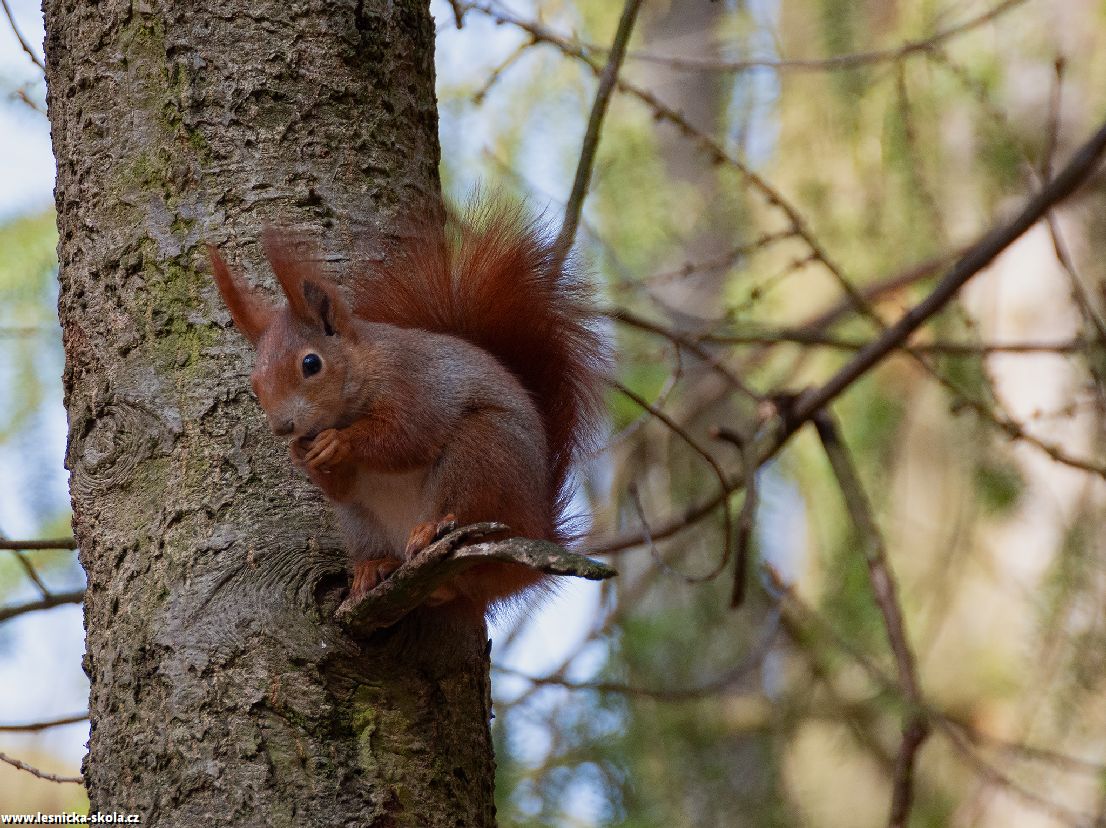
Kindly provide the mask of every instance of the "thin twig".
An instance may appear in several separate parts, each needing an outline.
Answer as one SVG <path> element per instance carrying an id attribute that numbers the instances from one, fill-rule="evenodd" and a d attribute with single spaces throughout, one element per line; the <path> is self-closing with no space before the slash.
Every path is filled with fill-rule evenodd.
<path id="1" fill-rule="evenodd" d="M 30 108 L 41 115 L 46 116 L 47 112 L 45 108 L 32 98 L 30 96 L 24 87 L 19 87 L 11 94 L 23 103 Z"/>
<path id="2" fill-rule="evenodd" d="M 914 351 L 905 351 L 923 366 L 929 375 L 955 395 L 955 406 L 960 409 L 969 410 L 1006 434 L 1010 439 L 1021 441 L 1036 448 L 1058 463 L 1086 472 L 1106 478 L 1106 464 L 1072 455 L 1063 445 L 1048 442 L 1027 431 L 1025 427 L 1008 415 L 994 411 L 985 403 L 970 396 L 953 382 L 935 372 Z"/>
<path id="3" fill-rule="evenodd" d="M 17 338 L 23 338 L 54 333 L 53 329 L 43 326 L 4 326 L 0 328 L 0 339 Z"/>
<path id="4" fill-rule="evenodd" d="M 599 84 L 590 114 L 576 170 L 571 193 L 566 205 L 563 222 L 554 247 L 557 256 L 563 261 L 573 244 L 584 200 L 586 196 L 604 119 L 611 95 L 618 79 L 618 74 L 637 15 L 643 0 L 626 0 L 606 64 L 600 76 Z"/>
<path id="5" fill-rule="evenodd" d="M 814 235 L 798 208 L 745 160 L 732 153 L 722 141 L 696 127 L 679 111 L 663 102 L 649 90 L 620 77 L 615 80 L 616 88 L 635 98 L 649 108 L 657 120 L 670 124 L 691 141 L 712 161 L 732 167 L 769 205 L 783 213 L 789 224 L 788 231 L 800 238 L 810 251 L 810 258 L 821 264 L 856 308 L 862 310 L 882 328 L 882 321 L 866 304 L 862 296 Z M 478 11 L 499 22 L 515 26 L 528 33 L 536 39 L 554 46 L 566 55 L 578 60 L 598 74 L 601 70 L 599 64 L 581 44 L 558 34 L 541 23 L 527 20 L 485 4 L 473 2 L 466 7 Z"/>
<path id="6" fill-rule="evenodd" d="M 634 508 L 644 537 L 644 542 L 655 564 L 664 571 L 684 579 L 691 583 L 695 583 L 697 579 L 686 575 L 667 563 L 664 559 L 652 538 L 648 518 L 645 512 L 636 483 L 632 482 L 627 487 L 627 491 L 631 504 Z"/>
<path id="7" fill-rule="evenodd" d="M 522 678 L 538 686 L 557 686 L 575 690 L 586 690 L 644 698 L 665 702 L 679 702 L 699 699 L 720 693 L 748 677 L 760 666 L 770 650 L 779 632 L 781 615 L 778 607 L 774 607 L 765 620 L 762 633 L 749 652 L 735 666 L 716 678 L 695 687 L 687 688 L 649 688 L 631 685 L 622 682 L 604 681 L 584 682 L 572 681 L 556 674 L 539 677 L 506 667 L 496 666 L 498 672 Z"/>
<path id="8" fill-rule="evenodd" d="M 707 337 L 692 337 L 672 328 L 645 319 L 627 310 L 619 308 L 609 308 L 604 311 L 605 316 L 628 326 L 659 335 L 692 353 L 708 365 L 728 382 L 735 389 L 754 402 L 760 402 L 764 397 L 752 389 L 722 363 L 719 358 L 705 349 L 699 342 L 707 340 Z"/>
<path id="9" fill-rule="evenodd" d="M 0 607 L 0 623 L 25 614 L 37 611 L 44 610 L 67 604 L 80 604 L 84 598 L 85 591 L 83 589 L 64 593 L 52 593 L 47 597 L 20 605 L 5 607 Z"/>
<path id="10" fill-rule="evenodd" d="M 498 65 L 492 69 L 482 86 L 472 95 L 472 100 L 475 105 L 479 106 L 508 69 L 518 61 L 535 43 L 532 38 L 520 45 Z"/>
<path id="11" fill-rule="evenodd" d="M 811 253 L 806 260 L 820 263 L 841 289 L 851 306 L 874 324 L 880 334 L 895 336 L 898 325 L 889 328 L 812 232 L 799 210 L 774 186 L 717 139 L 691 124 L 683 114 L 662 102 L 650 91 L 619 77 L 616 84 L 620 90 L 635 97 L 649 108 L 657 119 L 669 123 L 691 140 L 712 160 L 732 167 L 773 207 L 782 212 L 790 224 L 791 231 L 803 241 Z M 965 399 L 960 404 L 994 423 L 1010 436 L 1022 439 L 1040 449 L 1053 459 L 1078 469 L 1106 476 L 1106 468 L 1071 456 L 1061 447 L 1049 444 L 1030 434 L 1007 417 L 996 418 L 990 410 L 976 401 Z M 556 34 L 540 23 L 528 21 L 479 3 L 471 3 L 468 7 L 490 16 L 499 22 L 513 25 L 554 46 L 599 73 L 599 65 L 579 43 Z M 964 395 L 918 355 L 911 354 L 936 380 L 960 398 Z M 959 261 L 955 272 L 967 272 L 964 282 L 979 269 L 969 260 L 970 253 Z M 801 401 L 801 416 L 793 418 L 797 424 L 804 422 L 822 405 L 808 406 Z M 831 398 L 842 391 L 851 381 L 836 389 L 831 388 L 833 382 L 843 380 L 844 374 L 839 373 L 823 390 L 832 391 Z M 859 367 L 868 355 L 863 349 L 846 369 Z M 955 286 L 950 294 L 936 303 L 941 308 L 959 288 Z M 876 356 L 875 361 L 863 367 L 858 377 L 883 357 L 887 352 Z M 1012 240 L 1011 238 L 986 259 L 983 266 Z M 902 341 L 893 343 L 892 348 L 904 347 Z M 978 244 L 970 249 L 976 253 L 982 252 Z M 1021 228 L 1015 238 L 1027 229 Z M 900 324 L 910 321 L 902 318 Z"/>
<path id="12" fill-rule="evenodd" d="M 1053 83 L 1050 91 L 1045 143 L 1040 162 L 1040 178 L 1045 181 L 1051 179 L 1059 137 L 1061 127 L 1063 82 L 1066 62 L 1062 56 L 1057 56 L 1053 64 L 1054 72 Z"/>
<path id="13" fill-rule="evenodd" d="M 904 63 L 899 63 L 895 74 L 896 92 L 906 151 L 907 165 L 911 180 L 911 188 L 927 213 L 932 228 L 939 242 L 944 242 L 947 235 L 943 219 L 943 214 L 926 179 L 922 152 L 919 148 L 919 142 L 912 104 L 910 98 Z"/>
<path id="14" fill-rule="evenodd" d="M 1087 822 L 1085 816 L 1024 787 L 991 765 L 979 756 L 961 732 L 947 721 L 947 715 L 938 709 L 928 708 L 923 711 L 940 732 L 946 735 L 961 758 L 990 784 L 998 785 L 1030 806 L 1052 816 L 1063 823 L 1074 826 L 1086 826 Z M 834 645 L 853 660 L 877 686 L 894 693 L 901 693 L 903 688 L 883 672 L 877 664 L 838 632 L 833 626 L 808 605 L 769 567 L 765 567 L 766 573 L 772 580 L 780 594 L 784 628 L 795 625 L 820 630 Z"/>
<path id="15" fill-rule="evenodd" d="M 51 593 L 37 572 L 32 564 L 22 552 L 18 550 L 12 550 L 15 557 L 27 576 L 34 584 L 44 598 L 50 597 Z"/>
<path id="16" fill-rule="evenodd" d="M 649 551 L 654 562 L 660 570 L 679 578 L 689 584 L 697 584 L 712 580 L 718 575 L 723 567 L 719 566 L 704 575 L 697 576 L 687 574 L 665 561 L 660 551 L 651 537 L 649 522 L 642 503 L 637 485 L 631 482 L 626 489 L 639 522 L 644 538 L 644 542 Z"/>
<path id="17" fill-rule="evenodd" d="M 890 277 L 860 288 L 860 293 L 867 302 L 872 302 L 934 276 L 960 258 L 969 248 L 963 247 L 949 251 L 909 267 L 905 270 Z M 855 304 L 845 296 L 837 304 L 804 323 L 803 328 L 813 331 L 821 331 L 829 327 L 855 310 Z"/>
<path id="18" fill-rule="evenodd" d="M 0 732 L 36 732 L 61 726 L 87 721 L 89 717 L 89 713 L 82 713 L 50 720 L 20 724 L 0 724 Z"/>
<path id="19" fill-rule="evenodd" d="M 674 359 L 673 370 L 668 372 L 664 385 L 657 394 L 653 404 L 657 407 L 663 408 L 671 395 L 682 380 L 684 371 L 682 349 L 677 343 L 671 343 Z M 606 453 L 616 446 L 626 441 L 641 430 L 652 418 L 648 411 L 644 411 L 641 415 L 610 437 L 602 447 L 595 452 L 596 456 Z"/>
<path id="20" fill-rule="evenodd" d="M 629 59 L 655 63 L 686 71 L 737 72 L 759 69 L 805 71 L 847 70 L 887 62 L 894 62 L 913 55 L 930 51 L 945 41 L 992 21 L 1004 13 L 1026 1 L 1024 0 L 1006 0 L 991 9 L 961 23 L 942 30 L 924 39 L 906 42 L 896 47 L 820 58 L 722 60 L 672 57 L 636 52 L 630 52 Z"/>
<path id="21" fill-rule="evenodd" d="M 75 538 L 63 538 L 59 539 L 25 540 L 0 539 L 0 550 L 20 550 L 24 551 L 39 550 L 72 550 L 77 548 Z"/>
<path id="22" fill-rule="evenodd" d="M 730 267 L 744 257 L 753 255 L 778 242 L 792 238 L 795 234 L 790 229 L 776 232 L 765 233 L 751 241 L 737 245 L 722 254 L 712 258 L 695 262 L 687 261 L 682 266 L 670 270 L 657 272 L 643 277 L 622 278 L 611 286 L 620 289 L 639 288 L 643 285 L 653 287 L 679 281 L 701 273 L 714 273 Z"/>
<path id="23" fill-rule="evenodd" d="M 701 445 L 690 433 L 663 411 L 652 405 L 638 394 L 617 381 L 612 381 L 612 386 L 639 406 L 647 411 L 681 439 L 710 466 L 719 483 L 719 495 L 715 503 L 722 505 L 724 542 L 723 553 L 718 565 L 706 575 L 697 577 L 683 576 L 690 582 L 699 582 L 713 579 L 726 567 L 732 555 L 732 537 L 733 529 L 728 494 L 731 490 L 724 471 L 712 454 Z"/>
<path id="24" fill-rule="evenodd" d="M 20 31 L 15 21 L 7 0 L 0 0 L 0 4 L 9 22 L 12 31 L 21 46 L 36 67 L 45 73 L 45 66 L 31 47 Z"/>
<path id="25" fill-rule="evenodd" d="M 40 779 L 57 783 L 64 783 L 83 784 L 84 779 L 80 776 L 71 777 L 58 775 L 40 770 L 24 763 L 19 760 L 0 752 L 0 761 L 10 765 L 20 770 L 27 772 Z"/>
<path id="26" fill-rule="evenodd" d="M 981 343 L 937 341 L 933 342 L 909 343 L 909 349 L 917 353 L 942 356 L 975 357 L 997 354 L 1020 355 L 1038 354 L 1071 355 L 1082 353 L 1094 343 L 1078 337 L 1069 340 L 1052 342 L 1040 341 L 1029 341 Z M 854 339 L 811 333 L 803 329 L 783 330 L 746 334 L 708 334 L 700 338 L 704 341 L 740 345 L 773 345 L 783 342 L 848 351 L 859 351 L 871 344 L 872 339 Z"/>
<path id="27" fill-rule="evenodd" d="M 949 726 L 959 729 L 974 744 L 988 747 L 1017 757 L 1022 760 L 1049 763 L 1070 772 L 1100 775 L 1106 772 L 1106 763 L 1071 755 L 1054 750 L 1018 743 L 985 733 L 969 723 L 955 719 L 946 715 L 944 718 Z"/>
<path id="28" fill-rule="evenodd" d="M 1055 78 L 1050 96 L 1048 132 L 1041 167 L 1047 174 L 1042 174 L 1033 163 L 1024 142 L 1018 139 L 1005 113 L 993 105 L 983 84 L 975 80 L 964 67 L 955 62 L 944 52 L 935 52 L 929 57 L 945 69 L 975 98 L 988 118 L 1006 131 L 1019 151 L 1028 180 L 1032 186 L 1040 187 L 1051 178 L 1056 143 L 1059 137 L 1061 110 L 1061 94 L 1065 65 L 1063 58 L 1058 58 L 1054 64 Z M 1055 216 L 1051 210 L 1046 217 L 1046 225 L 1049 231 L 1057 260 L 1068 276 L 1071 285 L 1073 301 L 1084 317 L 1096 331 L 1100 339 L 1106 340 L 1106 322 L 1095 306 L 1078 272 Z M 1087 368 L 1101 388 L 1103 380 L 1094 360 L 1087 360 Z"/>
<path id="29" fill-rule="evenodd" d="M 894 772 L 892 800 L 889 822 L 890 828 L 901 828 L 907 824 L 913 799 L 913 779 L 917 753 L 929 734 L 929 724 L 923 711 L 925 704 L 919 682 L 914 654 L 907 635 L 894 577 L 888 561 L 884 542 L 873 515 L 871 506 L 850 456 L 833 419 L 828 411 L 820 411 L 814 418 L 814 423 L 843 495 L 851 519 L 862 537 L 870 585 L 882 616 L 886 633 L 896 661 L 898 679 L 902 693 L 911 706 L 905 717 L 902 738 Z"/>
<path id="30" fill-rule="evenodd" d="M 1028 789 L 984 760 L 960 731 L 939 718 L 935 720 L 941 733 L 947 737 L 961 758 L 988 784 L 994 785 L 1010 793 L 1028 805 L 1049 815 L 1058 821 L 1076 828 L 1083 828 L 1091 824 L 1087 814 L 1079 812 Z"/>
<path id="31" fill-rule="evenodd" d="M 745 487 L 744 500 L 738 518 L 734 579 L 731 595 L 731 608 L 738 608 L 743 602 L 747 586 L 747 571 L 751 552 L 750 548 L 755 528 L 755 521 L 759 498 L 759 489 L 757 475 L 757 459 L 752 449 L 752 441 L 732 429 L 719 427 L 714 430 L 714 436 L 735 446 L 740 451 Z"/>

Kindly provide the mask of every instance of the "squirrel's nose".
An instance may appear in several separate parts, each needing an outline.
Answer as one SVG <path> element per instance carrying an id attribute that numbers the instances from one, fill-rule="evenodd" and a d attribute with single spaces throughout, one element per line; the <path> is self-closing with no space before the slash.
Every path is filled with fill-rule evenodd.
<path id="1" fill-rule="evenodd" d="M 278 436 L 287 436 L 293 433 L 294 429 L 294 422 L 291 418 L 279 421 L 272 421 L 271 425 L 273 433 Z"/>

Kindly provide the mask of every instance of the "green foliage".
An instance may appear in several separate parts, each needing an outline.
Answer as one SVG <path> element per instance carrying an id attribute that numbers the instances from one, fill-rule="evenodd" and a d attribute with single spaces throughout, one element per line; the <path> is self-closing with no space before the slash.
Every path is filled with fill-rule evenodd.
<path id="1" fill-rule="evenodd" d="M 65 537 L 69 535 L 68 505 L 61 490 L 52 494 L 43 482 L 50 464 L 41 454 L 49 448 L 41 439 L 42 420 L 59 401 L 62 354 L 55 307 L 56 287 L 55 283 L 57 234 L 53 210 L 14 218 L 0 225 L 0 385 L 5 403 L 0 409 L 0 450 L 8 473 L 23 484 L 4 492 L 11 506 L 19 505 L 38 527 L 38 534 Z M 47 577 L 74 569 L 73 552 L 48 550 L 22 553 L 36 571 Z M 25 570 L 12 554 L 0 554 L 0 595 L 26 580 Z M 27 475 L 28 469 L 39 469 L 39 473 Z"/>
<path id="2" fill-rule="evenodd" d="M 56 312 L 54 308 L 57 235 L 53 210 L 35 215 L 17 217 L 0 226 L 0 347 L 5 355 L 3 377 L 8 402 L 0 413 L 0 444 L 22 429 L 43 403 L 48 388 L 55 385 L 60 372 L 52 373 L 48 367 L 57 367 L 60 354 L 59 341 L 56 337 Z"/>
<path id="3" fill-rule="evenodd" d="M 998 516 L 1010 513 L 1018 505 L 1025 488 L 1024 477 L 1014 463 L 998 456 L 982 458 L 976 465 L 974 472 L 974 486 L 981 507 L 989 514 Z"/>
<path id="4" fill-rule="evenodd" d="M 852 527 L 848 527 L 823 564 L 826 570 L 825 592 L 820 605 L 829 620 L 852 640 L 871 648 L 878 648 L 885 642 L 885 636 L 880 613 L 873 600 L 869 583 L 863 538 Z"/>
<path id="5" fill-rule="evenodd" d="M 844 55 L 858 51 L 857 43 L 865 40 L 861 28 L 864 24 L 861 8 L 858 4 L 849 0 L 819 0 L 821 24 L 821 33 L 827 55 Z M 842 110 L 844 117 L 842 124 L 854 135 L 861 124 L 857 111 L 852 105 L 864 93 L 869 73 L 861 69 L 850 69 L 834 73 L 830 76 L 833 87 L 841 102 L 845 105 Z"/>
<path id="6" fill-rule="evenodd" d="M 1019 190 L 1024 178 L 1025 154 L 1019 142 L 1004 125 L 982 122 L 977 127 L 977 139 L 979 143 L 979 157 L 993 181 L 993 186 L 996 199 Z"/>
<path id="7" fill-rule="evenodd" d="M 35 215 L 19 216 L 0 225 L 0 290 L 4 295 L 3 313 L 24 315 L 16 320 L 26 323 L 43 321 L 40 299 L 50 276 L 56 267 L 57 232 L 53 209 Z"/>

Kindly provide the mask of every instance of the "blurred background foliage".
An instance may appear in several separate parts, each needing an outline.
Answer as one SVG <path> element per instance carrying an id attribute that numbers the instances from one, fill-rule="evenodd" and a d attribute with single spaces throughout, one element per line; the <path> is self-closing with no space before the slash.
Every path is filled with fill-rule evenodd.
<path id="1" fill-rule="evenodd" d="M 741 451 L 714 436 L 718 426 L 749 437 L 772 410 L 773 396 L 822 382 L 885 324 L 924 297 L 959 251 L 1018 206 L 1106 114 L 1106 5 L 1099 0 L 648 0 L 605 123 L 577 244 L 610 313 L 620 383 L 680 425 L 680 434 L 612 388 L 608 441 L 581 470 L 581 506 L 595 513 L 588 547 L 601 550 L 626 532 L 643 536 L 719 490 L 714 472 L 687 442 L 706 447 L 728 474 L 741 472 Z M 836 402 L 834 411 L 885 540 L 934 731 L 919 753 L 910 826 L 1106 825 L 1106 570 L 1103 566 L 1106 182 L 1100 173 L 1083 192 L 1023 238 L 915 337 L 918 350 L 893 354 Z M 734 575 L 718 510 L 663 540 L 610 553 L 622 576 L 602 591 L 571 586 L 538 613 L 497 623 L 494 683 L 501 825 L 860 827 L 886 824 L 903 719 L 909 712 L 855 527 L 821 446 L 809 427 L 759 471 L 745 603 L 729 608 Z M 607 0 L 435 1 L 444 187 L 458 201 L 477 188 L 515 193 L 557 225 L 567 197 L 594 88 L 623 5 Z M 3 530 L 43 536 L 65 532 L 65 496 L 43 470 L 44 421 L 59 416 L 61 353 L 54 309 L 53 217 L 43 213 L 9 218 L 0 229 L 0 443 L 6 479 L 19 481 L 16 511 L 35 518 Z M 28 588 L 17 561 L 1 558 L 0 592 Z M 33 553 L 43 571 L 74 566 L 70 553 Z M 843 282 L 866 298 L 867 313 L 844 300 Z M 992 345 L 1015 342 L 1037 345 L 1023 353 L 995 352 Z M 736 523 L 745 494 L 727 499 Z"/>
<path id="2" fill-rule="evenodd" d="M 872 298 L 873 311 L 888 322 L 923 297 L 958 251 L 1014 209 L 1099 121 L 1106 110 L 1106 6 L 1092 2 L 734 0 L 645 3 L 621 77 L 652 95 L 659 107 L 624 87 L 611 100 L 578 244 L 603 286 L 603 301 L 702 343 L 704 334 L 727 334 L 746 344 L 709 344 L 708 353 L 762 397 L 822 382 L 878 329 L 842 300 L 841 278 Z M 1047 227 L 1036 227 L 914 340 L 938 347 L 915 356 L 895 355 L 848 391 L 834 409 L 886 540 L 927 701 L 946 721 L 920 751 L 911 825 L 1103 825 L 1106 746 L 1102 704 L 1103 554 L 1103 181 L 1101 176 L 1055 217 L 1074 272 L 1059 265 Z M 512 629 L 499 638 L 496 724 L 503 824 L 657 826 L 885 825 L 905 703 L 857 534 L 818 440 L 805 432 L 758 475 L 760 493 L 748 598 L 738 611 L 727 608 L 733 564 L 706 584 L 687 581 L 715 570 L 724 545 L 717 513 L 664 541 L 614 554 L 623 575 L 588 613 L 578 644 L 548 667 L 520 652 L 532 639 Z M 560 46 L 580 43 L 601 67 L 622 7 L 621 2 L 474 3 L 458 32 L 446 7 L 439 18 L 439 87 L 446 187 L 459 197 L 476 183 L 516 191 L 557 220 L 566 199 L 595 82 L 593 70 Z M 586 472 L 596 518 L 592 544 L 665 520 L 718 491 L 712 471 L 683 440 L 625 396 L 611 392 L 611 441 Z M 675 420 L 731 470 L 740 470 L 740 455 L 710 438 L 714 425 L 751 433 L 763 404 L 742 394 L 690 350 L 650 331 L 612 322 L 620 381 Z M 993 342 L 1080 343 L 1067 353 L 986 353 Z M 765 564 L 790 587 L 810 615 L 781 610 Z M 843 341 L 833 348 L 774 340 L 783 331 Z M 772 194 L 793 206 L 820 255 L 798 235 Z M 1035 441 L 1088 461 L 1094 472 L 1055 462 Z M 882 686 L 862 666 L 867 660 L 892 681 Z M 767 185 L 751 183 L 745 164 Z"/>
<path id="3" fill-rule="evenodd" d="M 5 517 L 11 515 L 18 527 L 17 537 L 25 537 L 28 529 L 37 536 L 64 537 L 68 535 L 68 504 L 63 485 L 57 485 L 64 470 L 54 468 L 54 475 L 41 472 L 57 465 L 60 454 L 56 441 L 51 441 L 49 418 L 65 417 L 61 405 L 61 374 L 64 358 L 56 310 L 57 289 L 56 226 L 52 209 L 41 212 L 17 215 L 0 224 L 0 375 L 4 403 L 0 408 L 0 456 L 3 460 Z M 42 550 L 22 553 L 37 569 L 52 570 L 64 569 L 76 577 L 78 568 L 71 552 Z M 0 555 L 0 595 L 20 586 L 27 572 L 12 552 Z M 0 648 L 3 641 L 3 630 L 0 626 Z"/>

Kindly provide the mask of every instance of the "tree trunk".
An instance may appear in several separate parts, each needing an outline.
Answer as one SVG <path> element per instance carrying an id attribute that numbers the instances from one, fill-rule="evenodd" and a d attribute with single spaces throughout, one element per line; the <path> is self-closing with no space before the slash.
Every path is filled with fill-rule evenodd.
<path id="1" fill-rule="evenodd" d="M 88 580 L 86 669 L 91 681 L 91 736 L 84 770 L 93 810 L 140 812 L 145 825 L 494 825 L 486 629 L 446 627 L 425 613 L 367 641 L 354 641 L 330 620 L 344 579 L 344 561 L 319 494 L 292 473 L 283 449 L 268 432 L 246 381 L 253 354 L 230 325 L 209 273 L 202 243 L 212 242 L 253 281 L 273 290 L 256 241 L 264 223 L 287 225 L 319 237 L 340 280 L 343 255 L 364 228 L 387 224 L 400 206 L 438 194 L 432 23 L 425 0 L 350 0 L 346 2 L 46 0 L 50 116 L 56 157 L 61 298 L 74 526 Z"/>

